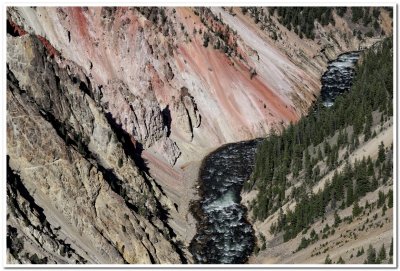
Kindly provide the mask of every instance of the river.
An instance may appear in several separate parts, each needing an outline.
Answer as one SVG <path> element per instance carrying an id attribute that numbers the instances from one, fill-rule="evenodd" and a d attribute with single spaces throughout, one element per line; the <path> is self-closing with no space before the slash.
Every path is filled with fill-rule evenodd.
<path id="1" fill-rule="evenodd" d="M 201 210 L 197 210 L 202 213 L 198 222 L 197 229 L 197 233 L 191 243 L 190 249 L 194 258 L 196 263 L 207 263 L 212 264 L 227 263 L 244 263 L 252 251 L 254 244 L 254 235 L 252 227 L 246 220 L 246 215 L 244 207 L 240 203 L 240 194 L 243 183 L 250 175 L 254 166 L 254 161 L 257 144 L 261 140 L 255 140 L 251 141 L 235 143 L 223 146 L 216 151 L 207 156 L 202 167 L 201 176 Z"/>
<path id="2" fill-rule="evenodd" d="M 355 72 L 354 67 L 359 57 L 359 52 L 351 52 L 342 54 L 335 60 L 328 63 L 327 71 L 323 75 L 321 79 L 321 91 L 320 95 L 324 106 L 328 107 L 332 106 L 335 100 L 336 96 L 350 90 L 353 77 Z"/>
<path id="3" fill-rule="evenodd" d="M 240 195 L 244 181 L 248 179 L 254 167 L 255 155 L 258 143 L 262 140 L 254 140 L 250 141 L 234 143 L 223 146 L 206 157 L 201 168 L 199 184 L 199 192 L 201 199 L 193 204 L 192 212 L 197 220 L 197 232 L 192 241 L 189 248 L 194 258 L 195 263 L 206 264 L 238 264 L 245 263 L 253 250 L 255 241 L 253 228 L 246 219 L 246 208 L 240 204 Z M 354 66 L 359 56 L 358 52 L 351 52 L 340 55 L 336 60 L 329 62 L 327 70 L 321 78 L 322 87 L 321 92 L 322 103 L 327 107 L 332 106 L 336 96 L 350 89 L 351 81 L 354 76 Z"/>

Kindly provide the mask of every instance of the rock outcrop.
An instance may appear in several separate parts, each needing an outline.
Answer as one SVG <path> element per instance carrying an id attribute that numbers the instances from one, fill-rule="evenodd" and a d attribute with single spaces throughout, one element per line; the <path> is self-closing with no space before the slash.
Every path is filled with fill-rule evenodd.
<path id="1" fill-rule="evenodd" d="M 170 135 L 182 152 L 190 151 L 185 147 L 188 140 L 200 148 L 216 147 L 220 142 L 231 142 L 263 135 L 273 126 L 280 126 L 279 121 L 287 122 L 296 119 L 305 111 L 297 111 L 296 106 L 284 92 L 298 92 L 298 88 L 292 88 L 289 84 L 276 82 L 286 82 L 286 75 L 312 81 L 315 87 L 304 91 L 318 92 L 318 78 L 310 78 L 282 56 L 275 55 L 286 63 L 285 72 L 281 71 L 273 76 L 273 80 L 260 70 L 256 70 L 260 78 L 250 78 L 248 64 L 239 62 L 235 65 L 229 57 L 217 50 L 203 46 L 202 36 L 197 32 L 206 30 L 191 8 L 172 9 L 166 8 L 114 8 L 110 10 L 103 8 L 18 8 L 9 8 L 9 18 L 30 33 L 43 36 L 58 50 L 63 57 L 76 63 L 92 81 L 93 88 L 100 89 L 101 101 L 108 106 L 104 107 L 121 127 L 142 144 L 144 148 L 148 148 L 163 136 L 162 120 L 159 109 L 170 104 L 171 115 L 179 116 L 178 120 L 172 119 Z M 172 96 L 180 97 L 182 85 L 190 91 L 191 99 L 183 98 L 184 106 L 173 106 Z M 199 124 L 199 114 L 204 127 L 190 136 L 186 107 L 194 128 Z M 244 58 L 251 53 L 251 49 L 241 44 Z M 265 60 L 271 64 L 277 59 L 269 54 Z M 190 107 L 194 101 L 197 106 L 197 113 Z M 208 144 L 204 146 L 202 138 L 208 138 Z M 251 114 L 253 118 L 242 117 Z M 98 13 L 102 19 L 96 20 Z"/>
<path id="2" fill-rule="evenodd" d="M 59 228 L 55 228 L 51 226 L 43 212 L 43 209 L 37 205 L 32 197 L 21 182 L 20 177 L 7 165 L 7 196 L 8 218 L 7 233 L 8 231 L 7 243 L 9 244 L 7 248 L 8 262 L 11 263 L 86 263 L 87 261 L 78 254 L 69 244 L 64 241 L 60 235 Z"/>
<path id="3" fill-rule="evenodd" d="M 66 242 L 75 250 L 80 252 L 76 260 L 91 263 L 180 263 L 181 259 L 169 235 L 173 234 L 163 220 L 162 212 L 167 205 L 173 206 L 149 177 L 140 172 L 133 159 L 124 149 L 124 143 L 119 141 L 104 113 L 86 92 L 77 74 L 70 72 L 78 68 L 71 68 L 72 62 L 64 67 L 62 59 L 55 60 L 48 55 L 40 40 L 33 36 L 26 35 L 16 38 L 8 37 L 8 76 L 7 101 L 8 106 L 7 123 L 7 145 L 10 170 L 21 179 L 18 188 L 22 187 L 43 210 L 42 217 L 51 217 L 51 224 L 59 225 L 59 230 L 66 238 Z M 69 262 L 72 260 L 62 260 L 56 244 L 47 248 L 39 241 L 46 238 L 47 229 L 27 229 L 14 227 L 23 238 L 37 241 L 47 253 L 54 256 L 57 262 Z M 12 221 L 24 216 L 30 226 L 36 219 L 27 210 L 20 208 L 18 213 L 10 209 L 9 214 Z M 9 194 L 10 200 L 15 197 Z M 25 259 L 14 259 L 21 262 Z"/>
<path id="4" fill-rule="evenodd" d="M 194 100 L 193 96 L 190 95 L 186 87 L 182 87 L 181 92 L 178 98 L 172 97 L 172 113 L 172 119 L 176 120 L 174 122 L 181 132 L 183 139 L 189 142 L 192 141 L 194 134 L 193 129 L 199 127 L 201 122 L 201 116 L 198 110 L 197 111 L 197 106 Z"/>
<path id="5" fill-rule="evenodd" d="M 103 96 L 101 100 L 102 106 L 116 121 L 124 131 L 126 131 L 131 135 L 147 149 L 164 135 L 164 125 L 160 107 L 149 85 L 145 98 L 135 96 L 123 82 L 119 80 L 111 80 L 102 90 Z"/>

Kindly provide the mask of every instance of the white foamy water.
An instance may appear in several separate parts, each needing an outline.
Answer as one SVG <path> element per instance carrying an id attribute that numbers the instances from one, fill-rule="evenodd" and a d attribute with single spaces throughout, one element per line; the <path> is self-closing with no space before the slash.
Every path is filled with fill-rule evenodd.
<path id="1" fill-rule="evenodd" d="M 351 89 L 351 84 L 354 74 L 354 67 L 359 57 L 358 53 L 353 52 L 341 55 L 338 59 L 333 61 L 329 63 L 327 71 L 324 74 L 321 79 L 322 86 L 321 91 L 322 104 L 326 107 L 330 107 L 333 106 L 336 96 L 341 94 Z"/>
<path id="2" fill-rule="evenodd" d="M 207 157 L 201 174 L 201 187 L 203 198 L 198 202 L 201 210 L 197 228 L 197 232 L 190 245 L 190 250 L 195 259 L 196 263 L 217 264 L 223 263 L 227 264 L 244 263 L 253 250 L 254 244 L 253 227 L 245 220 L 246 214 L 244 209 L 240 204 L 240 192 L 244 181 L 248 179 L 253 169 L 257 141 L 243 142 L 228 145 L 218 150 Z M 325 107 L 333 106 L 336 96 L 350 89 L 354 72 L 353 68 L 358 58 L 358 53 L 348 53 L 340 56 L 337 60 L 330 63 L 327 71 L 321 79 L 322 83 L 321 98 Z"/>
<path id="3" fill-rule="evenodd" d="M 219 211 L 225 209 L 223 208 L 231 207 L 237 204 L 234 199 L 234 195 L 233 191 L 228 190 L 230 191 L 227 192 L 221 197 L 214 201 L 208 205 L 204 207 L 205 211 L 214 211 L 218 210 Z"/>
<path id="4" fill-rule="evenodd" d="M 205 166 L 201 174 L 203 198 L 201 201 L 201 207 L 204 213 L 201 221 L 198 221 L 198 231 L 191 243 L 190 249 L 197 263 L 244 263 L 247 259 L 253 249 L 254 243 L 253 229 L 244 218 L 246 217 L 244 208 L 240 205 L 240 192 L 244 181 L 249 177 L 254 165 L 254 158 L 257 145 L 257 141 L 251 142 L 242 142 L 228 145 L 221 149 L 210 155 L 205 162 Z"/>

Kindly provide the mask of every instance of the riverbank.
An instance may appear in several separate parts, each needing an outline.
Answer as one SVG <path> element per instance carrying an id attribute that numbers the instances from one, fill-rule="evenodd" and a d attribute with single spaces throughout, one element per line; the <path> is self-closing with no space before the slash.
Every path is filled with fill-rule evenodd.
<path id="1" fill-rule="evenodd" d="M 182 244 L 183 251 L 189 263 L 195 263 L 188 248 L 191 242 L 198 230 L 198 220 L 202 220 L 200 212 L 202 212 L 200 201 L 203 194 L 202 185 L 200 174 L 208 158 L 213 154 L 233 144 L 237 144 L 247 142 L 247 141 L 231 142 L 214 148 L 202 149 L 200 153 L 196 152 L 196 158 L 191 156 L 192 161 L 177 165 L 171 168 L 154 154 L 146 149 L 143 153 L 143 157 L 146 161 L 151 175 L 161 187 L 166 196 L 170 200 L 173 207 L 169 208 L 169 216 L 168 223 L 176 234 L 178 243 Z"/>
<path id="2" fill-rule="evenodd" d="M 176 235 L 176 241 L 181 247 L 189 264 L 193 263 L 192 255 L 187 249 L 196 232 L 196 221 L 191 213 L 189 209 L 190 202 L 199 198 L 198 193 L 196 188 L 199 177 L 199 172 L 203 159 L 207 154 L 199 157 L 199 160 L 190 161 L 182 165 L 171 168 L 165 165 L 160 164 L 160 160 L 153 156 L 151 153 L 148 152 L 143 155 L 146 159 L 150 174 L 155 178 L 167 197 L 172 203 L 173 207 L 169 208 L 168 223 Z"/>

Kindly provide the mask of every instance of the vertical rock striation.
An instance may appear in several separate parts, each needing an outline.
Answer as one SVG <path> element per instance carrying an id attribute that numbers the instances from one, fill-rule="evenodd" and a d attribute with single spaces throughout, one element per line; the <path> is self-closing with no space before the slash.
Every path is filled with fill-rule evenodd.
<path id="1" fill-rule="evenodd" d="M 9 158 L 9 174 L 17 174 L 21 180 L 18 186 L 25 189 L 43 210 L 42 216 L 50 217 L 51 224 L 62 226 L 59 230 L 66 238 L 66 242 L 75 251 L 80 251 L 76 261 L 95 263 L 180 263 L 181 259 L 174 246 L 169 228 L 165 223 L 162 212 L 168 205 L 173 206 L 149 177 L 142 174 L 117 138 L 102 110 L 90 96 L 88 82 L 79 80 L 79 69 L 68 62 L 50 57 L 38 38 L 28 35 L 8 39 L 8 77 L 7 100 L 8 107 L 7 120 L 7 146 Z M 16 228 L 18 236 L 29 240 L 43 239 L 47 235 L 35 229 Z M 34 223 L 28 212 L 21 208 L 19 213 L 9 209 L 10 220 L 14 221 L 23 216 L 29 225 Z M 42 248 L 55 257 L 47 260 L 58 262 L 71 262 L 70 258 L 64 260 L 55 246 L 48 248 L 42 244 Z M 14 259 L 23 263 L 23 259 Z"/>

